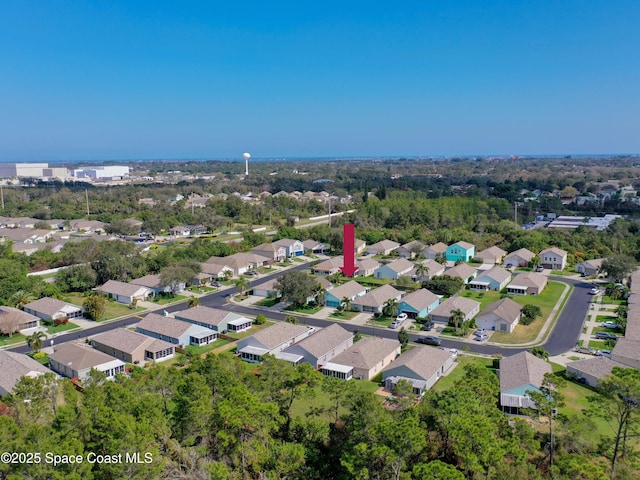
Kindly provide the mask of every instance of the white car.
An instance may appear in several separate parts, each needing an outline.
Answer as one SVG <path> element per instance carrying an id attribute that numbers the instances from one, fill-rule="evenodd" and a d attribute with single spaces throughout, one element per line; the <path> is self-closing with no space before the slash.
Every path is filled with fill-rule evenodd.
<path id="1" fill-rule="evenodd" d="M 601 289 L 593 287 L 589 292 L 590 295 L 598 295 L 600 292 L 600 290 Z"/>
<path id="2" fill-rule="evenodd" d="M 612 329 L 618 329 L 619 327 L 620 326 L 616 323 L 611 321 L 606 321 L 601 324 L 601 327 Z"/>
<path id="3" fill-rule="evenodd" d="M 485 333 L 481 333 L 483 334 L 476 334 L 475 339 L 477 341 L 483 341 L 488 339 L 490 337 Z"/>
<path id="4" fill-rule="evenodd" d="M 408 317 L 409 316 L 405 313 L 401 313 L 396 317 L 395 321 L 399 321 L 401 322 L 405 321 Z"/>

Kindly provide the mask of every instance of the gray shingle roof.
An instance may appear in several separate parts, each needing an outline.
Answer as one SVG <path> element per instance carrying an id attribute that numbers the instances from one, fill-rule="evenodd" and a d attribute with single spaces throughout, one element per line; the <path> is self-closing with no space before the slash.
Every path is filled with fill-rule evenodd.
<path id="1" fill-rule="evenodd" d="M 29 357 L 25 355 L 7 351 L 0 351 L 0 387 L 8 392 L 10 392 L 21 377 L 25 375 L 42 374 L 51 372 L 50 370 Z"/>
<path id="2" fill-rule="evenodd" d="M 24 305 L 24 308 L 48 315 L 50 316 L 58 312 L 62 309 L 68 306 L 71 306 L 79 310 L 81 307 L 56 299 L 48 297 L 44 297 Z"/>
<path id="3" fill-rule="evenodd" d="M 545 373 L 551 373 L 552 371 L 550 364 L 526 351 L 511 356 L 500 359 L 500 391 L 505 392 L 530 384 L 537 387 L 541 386 Z"/>
<path id="4" fill-rule="evenodd" d="M 523 260 L 530 261 L 535 255 L 534 253 L 529 250 L 525 248 L 522 248 L 508 254 L 505 259 L 512 256 L 517 256 L 523 259 Z"/>
<path id="5" fill-rule="evenodd" d="M 423 346 L 415 346 L 403 354 L 382 371 L 387 372 L 401 366 L 405 366 L 417 374 L 422 379 L 426 381 L 432 377 L 452 356 L 451 352 L 444 350 Z M 382 375 L 385 378 L 389 375 Z"/>
<path id="6" fill-rule="evenodd" d="M 151 313 L 138 323 L 137 328 L 146 330 L 171 338 L 178 338 L 187 332 L 190 328 L 195 327 L 199 329 L 208 330 L 206 327 L 196 326 L 194 324 L 178 320 L 174 318 L 153 313 Z M 210 330 L 212 334 L 216 332 Z"/>
<path id="7" fill-rule="evenodd" d="M 99 292 L 108 293 L 130 297 L 135 295 L 140 289 L 145 288 L 148 290 L 148 288 L 142 286 L 114 280 L 108 280 L 105 284 L 95 289 Z"/>
<path id="8" fill-rule="evenodd" d="M 455 296 L 448 299 L 442 303 L 431 312 L 432 315 L 439 316 L 450 316 L 452 311 L 459 309 L 467 315 L 468 314 L 480 306 L 480 302 L 460 296 Z"/>
<path id="9" fill-rule="evenodd" d="M 352 338 L 353 334 L 349 332 L 336 323 L 321 329 L 312 335 L 300 341 L 297 345 L 298 348 L 302 348 L 314 356 L 319 357 Z"/>
<path id="10" fill-rule="evenodd" d="M 331 295 L 332 295 L 340 300 L 345 297 L 350 298 L 357 295 L 367 288 L 354 281 L 350 281 L 343 284 L 335 287 L 330 291 Z"/>
<path id="11" fill-rule="evenodd" d="M 179 319 L 187 319 L 191 321 L 204 323 L 210 325 L 217 326 L 228 317 L 238 318 L 240 316 L 226 311 L 212 308 L 201 305 L 184 310 L 179 311 L 174 313 L 174 316 Z"/>
<path id="12" fill-rule="evenodd" d="M 504 298 L 497 301 L 493 302 L 486 306 L 478 316 L 477 320 L 488 314 L 494 314 L 506 322 L 511 324 L 516 322 L 519 318 L 521 313 L 521 306 L 509 298 Z"/>
<path id="13" fill-rule="evenodd" d="M 123 328 L 118 328 L 93 336 L 91 340 L 101 344 L 129 354 L 133 354 L 137 350 L 141 348 L 154 352 L 160 350 L 171 348 L 173 344 L 160 340 L 154 339 L 145 335 Z"/>
<path id="14" fill-rule="evenodd" d="M 373 290 L 362 296 L 355 298 L 352 302 L 353 304 L 371 307 L 382 307 L 386 301 L 392 298 L 398 298 L 402 293 L 391 286 L 387 284 Z"/>
<path id="15" fill-rule="evenodd" d="M 511 278 L 511 273 L 507 270 L 499 266 L 495 266 L 490 269 L 479 275 L 476 279 L 477 281 L 481 281 L 486 278 L 489 278 L 501 283 Z"/>
<path id="16" fill-rule="evenodd" d="M 54 352 L 48 356 L 55 361 L 62 365 L 67 365 L 77 371 L 93 368 L 112 361 L 118 360 L 85 344 L 69 343 L 65 343 L 56 346 Z"/>
<path id="17" fill-rule="evenodd" d="M 400 258 L 396 260 L 385 265 L 392 270 L 397 273 L 407 271 L 412 269 L 416 265 L 404 258 Z"/>
<path id="18" fill-rule="evenodd" d="M 613 367 L 618 367 L 627 368 L 627 366 L 623 364 L 602 356 L 567 363 L 567 369 L 572 368 L 585 374 L 593 376 L 600 379 L 612 372 Z"/>
<path id="19" fill-rule="evenodd" d="M 307 331 L 307 327 L 300 325 L 296 325 L 284 322 L 279 322 L 254 334 L 253 338 L 268 349 L 272 349 L 295 337 L 300 335 Z"/>
<path id="20" fill-rule="evenodd" d="M 525 272 L 515 276 L 511 283 L 511 286 L 522 286 L 529 287 L 542 288 L 547 282 L 547 278 L 544 276 L 534 272 Z"/>
<path id="21" fill-rule="evenodd" d="M 506 251 L 496 246 L 493 246 L 483 250 L 475 255 L 476 258 L 486 259 L 492 259 L 501 257 L 506 255 Z"/>
<path id="22" fill-rule="evenodd" d="M 355 343 L 349 348 L 332 359 L 330 363 L 340 364 L 368 370 L 379 364 L 384 359 L 395 351 L 399 350 L 401 344 L 396 340 L 379 337 L 366 337 Z"/>
<path id="23" fill-rule="evenodd" d="M 476 273 L 476 269 L 472 267 L 465 263 L 462 263 L 456 266 L 455 266 L 450 269 L 445 271 L 444 275 L 460 278 L 466 280 L 472 276 Z"/>
<path id="24" fill-rule="evenodd" d="M 402 298 L 401 301 L 409 305 L 418 311 L 421 311 L 431 305 L 439 299 L 437 295 L 428 290 L 423 288 L 409 294 Z"/>

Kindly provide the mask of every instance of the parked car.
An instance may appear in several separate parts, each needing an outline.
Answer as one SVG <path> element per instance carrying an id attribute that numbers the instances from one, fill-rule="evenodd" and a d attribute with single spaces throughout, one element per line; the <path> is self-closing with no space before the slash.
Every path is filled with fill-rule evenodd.
<path id="1" fill-rule="evenodd" d="M 535 269 L 536 272 L 543 272 L 545 268 L 540 265 L 538 265 Z"/>
<path id="2" fill-rule="evenodd" d="M 439 346 L 441 345 L 441 339 L 437 337 L 431 336 L 425 336 L 417 339 L 416 342 L 419 343 L 428 345 Z"/>
<path id="3" fill-rule="evenodd" d="M 434 322 L 430 321 L 429 321 L 424 324 L 423 329 L 425 331 L 431 331 L 434 326 Z"/>
<path id="4" fill-rule="evenodd" d="M 607 358 L 611 358 L 611 351 L 607 350 L 599 350 L 595 352 L 596 357 L 597 356 L 602 356 Z"/>
<path id="5" fill-rule="evenodd" d="M 479 335 L 486 334 L 486 330 L 483 328 L 479 328 L 474 331 L 474 335 Z"/>
<path id="6" fill-rule="evenodd" d="M 398 321 L 402 322 L 406 320 L 408 317 L 409 316 L 405 313 L 400 313 L 396 318 L 395 320 Z"/>
<path id="7" fill-rule="evenodd" d="M 483 334 L 477 334 L 475 338 L 476 341 L 484 341 L 488 339 L 490 337 L 485 333 L 481 333 Z"/>
<path id="8" fill-rule="evenodd" d="M 579 353 L 595 355 L 596 351 L 593 348 L 589 347 L 580 346 L 576 346 L 574 349 L 575 352 Z"/>
<path id="9" fill-rule="evenodd" d="M 249 270 L 245 272 L 244 275 L 251 276 L 257 276 L 259 273 L 257 271 L 253 270 Z"/>
<path id="10" fill-rule="evenodd" d="M 596 295 L 600 293 L 600 292 L 599 288 L 595 288 L 594 286 L 589 292 L 590 295 Z"/>
<path id="11" fill-rule="evenodd" d="M 212 286 L 217 287 L 222 287 L 223 284 L 219 281 L 214 281 L 212 284 Z"/>
<path id="12" fill-rule="evenodd" d="M 617 340 L 617 335 L 607 332 L 596 332 L 595 334 L 595 338 L 597 339 L 610 340 Z"/>
<path id="13" fill-rule="evenodd" d="M 601 324 L 601 327 L 612 329 L 617 329 L 620 327 L 617 323 L 610 321 L 606 321 Z"/>
<path id="14" fill-rule="evenodd" d="M 395 329 L 399 327 L 400 327 L 403 322 L 404 321 L 398 321 L 396 318 L 388 327 L 388 328 Z"/>

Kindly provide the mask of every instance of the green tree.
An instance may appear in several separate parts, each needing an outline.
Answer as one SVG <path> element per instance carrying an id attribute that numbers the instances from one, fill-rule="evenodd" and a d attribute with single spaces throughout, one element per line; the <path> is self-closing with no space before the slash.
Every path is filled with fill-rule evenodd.
<path id="1" fill-rule="evenodd" d="M 255 318 L 254 322 L 252 322 L 256 325 L 261 325 L 266 323 L 266 316 L 263 314 L 258 314 Z"/>
<path id="2" fill-rule="evenodd" d="M 618 254 L 607 258 L 601 263 L 600 271 L 612 278 L 614 282 L 620 283 L 629 276 L 636 267 L 637 263 L 633 257 L 623 254 Z"/>
<path id="3" fill-rule="evenodd" d="M 89 265 L 77 265 L 70 268 L 59 270 L 56 275 L 56 284 L 62 292 L 83 292 L 88 291 L 97 286 L 97 274 L 93 268 Z"/>
<path id="4" fill-rule="evenodd" d="M 549 361 L 549 352 L 547 351 L 542 347 L 534 347 L 529 350 L 531 354 L 545 361 Z"/>
<path id="5" fill-rule="evenodd" d="M 534 321 L 538 317 L 542 315 L 542 312 L 540 307 L 536 305 L 530 304 L 525 304 L 522 309 L 522 314 L 521 323 L 524 325 L 528 325 Z"/>
<path id="6" fill-rule="evenodd" d="M 319 305 L 324 305 L 326 301 L 326 297 L 327 291 L 320 283 L 316 283 L 313 294 L 315 298 L 316 303 Z"/>
<path id="7" fill-rule="evenodd" d="M 419 479 L 450 480 L 465 480 L 465 476 L 453 466 L 438 460 L 434 460 L 427 463 L 420 463 L 415 465 L 412 470 L 414 478 Z"/>
<path id="8" fill-rule="evenodd" d="M 170 288 L 172 294 L 174 294 L 181 290 L 185 285 L 199 273 L 199 265 L 195 266 L 184 262 L 166 267 L 160 272 L 160 284 Z"/>
<path id="9" fill-rule="evenodd" d="M 559 390 L 567 384 L 564 379 L 551 373 L 546 373 L 539 390 L 527 390 L 527 394 L 536 405 L 537 414 L 548 417 L 549 427 L 549 464 L 551 469 L 553 467 L 554 453 L 555 447 L 553 433 L 554 417 L 560 407 L 564 407 L 564 396 Z"/>
<path id="10" fill-rule="evenodd" d="M 199 306 L 200 304 L 201 303 L 199 298 L 194 296 L 190 297 L 187 303 L 188 307 L 191 308 Z"/>
<path id="11" fill-rule="evenodd" d="M 461 290 L 464 286 L 464 281 L 457 277 L 453 277 L 446 275 L 438 276 L 432 278 L 428 281 L 423 282 L 422 286 L 425 288 L 434 292 L 449 296 L 452 296 Z"/>
<path id="12" fill-rule="evenodd" d="M 291 302 L 298 307 L 307 303 L 309 298 L 315 297 L 316 289 L 316 281 L 305 272 L 296 270 L 286 272 L 278 278 L 275 284 L 275 288 L 280 291 L 283 299 Z"/>
<path id="13" fill-rule="evenodd" d="M 21 309 L 27 304 L 35 300 L 35 298 L 33 294 L 27 291 L 23 290 L 17 290 L 11 297 L 12 302 L 10 303 L 16 308 Z"/>
<path id="14" fill-rule="evenodd" d="M 108 302 L 108 299 L 104 296 L 95 294 L 89 296 L 84 300 L 83 305 L 84 310 L 88 317 L 94 320 L 99 320 L 105 313 Z"/>
<path id="15" fill-rule="evenodd" d="M 407 347 L 408 344 L 410 339 L 407 331 L 403 326 L 398 333 L 398 340 L 400 343 L 403 350 Z"/>
<path id="16" fill-rule="evenodd" d="M 351 299 L 348 297 L 343 297 L 341 301 L 340 305 L 344 311 L 348 312 L 351 311 Z"/>
<path id="17" fill-rule="evenodd" d="M 395 298 L 389 298 L 384 304 L 382 308 L 382 312 L 384 316 L 391 317 L 395 317 L 397 314 L 397 312 L 399 304 L 398 300 Z"/>
<path id="18" fill-rule="evenodd" d="M 465 320 L 465 315 L 463 311 L 459 309 L 456 309 L 451 312 L 449 323 L 454 326 L 456 333 L 459 327 Z"/>
<path id="19" fill-rule="evenodd" d="M 354 334 L 353 341 L 355 343 L 356 343 L 362 339 L 362 335 L 359 329 L 356 328 L 353 333 Z"/>
<path id="20" fill-rule="evenodd" d="M 298 318 L 292 315 L 289 315 L 285 317 L 285 322 L 292 324 L 297 324 L 299 323 Z"/>
<path id="21" fill-rule="evenodd" d="M 629 368 L 613 367 L 612 373 L 599 380 L 598 389 L 599 395 L 590 398 L 596 408 L 592 409 L 593 414 L 602 418 L 611 424 L 614 434 L 614 448 L 611 461 L 611 477 L 614 478 L 616 466 L 619 456 L 627 453 L 627 444 L 630 433 L 639 422 L 640 404 L 640 370 Z"/>
<path id="22" fill-rule="evenodd" d="M 241 276 L 233 282 L 236 288 L 239 292 L 241 296 L 243 296 L 249 286 L 249 282 L 245 277 Z"/>

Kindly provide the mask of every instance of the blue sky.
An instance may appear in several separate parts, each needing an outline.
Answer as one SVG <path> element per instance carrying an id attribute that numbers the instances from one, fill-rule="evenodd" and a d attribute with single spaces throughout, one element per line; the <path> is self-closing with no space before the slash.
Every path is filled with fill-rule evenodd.
<path id="1" fill-rule="evenodd" d="M 580 0 L 493 1 L 315 2 L 218 2 L 2 0 L 0 12 L 0 161 L 32 161 L 173 158 L 238 158 L 247 150 L 255 157 L 409 155 L 589 153 L 640 153 L 640 28 L 640 2 L 633 0 L 600 1 Z"/>

